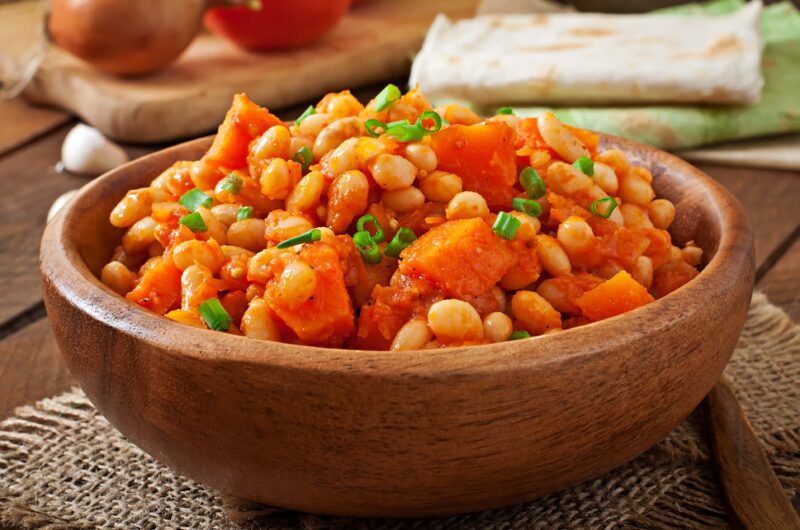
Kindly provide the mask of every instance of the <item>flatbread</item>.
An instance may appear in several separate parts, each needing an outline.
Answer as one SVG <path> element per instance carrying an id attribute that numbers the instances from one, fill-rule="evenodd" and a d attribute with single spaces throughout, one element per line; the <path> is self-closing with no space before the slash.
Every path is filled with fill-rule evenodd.
<path id="1" fill-rule="evenodd" d="M 464 99 L 479 104 L 545 103 L 550 104 L 664 102 L 754 103 L 758 101 L 763 83 L 761 72 L 761 54 L 763 46 L 758 24 L 762 6 L 760 1 L 753 1 L 736 13 L 725 15 L 614 15 L 589 13 L 488 15 L 453 22 L 443 15 L 436 17 L 412 66 L 410 81 L 430 97 Z"/>

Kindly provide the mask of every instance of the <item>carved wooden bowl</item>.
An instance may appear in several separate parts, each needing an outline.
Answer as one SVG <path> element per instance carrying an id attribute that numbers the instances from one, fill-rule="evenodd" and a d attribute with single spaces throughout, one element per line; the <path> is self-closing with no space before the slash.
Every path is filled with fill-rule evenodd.
<path id="1" fill-rule="evenodd" d="M 144 186 L 174 160 L 199 158 L 210 143 L 210 138 L 195 140 L 131 162 L 90 183 L 48 226 L 41 246 L 41 269 L 45 301 L 58 344 L 71 370 L 92 402 L 124 435 L 160 461 L 186 475 L 229 494 L 282 507 L 321 513 L 369 516 L 421 516 L 479 510 L 529 500 L 601 474 L 632 459 L 656 443 L 695 408 L 718 379 L 737 341 L 749 306 L 754 277 L 752 234 L 740 204 L 721 186 L 689 164 L 658 149 L 604 135 L 602 144 L 622 148 L 633 161 L 653 171 L 655 191 L 675 203 L 678 215 L 671 231 L 679 245 L 692 238 L 705 252 L 704 268 L 697 278 L 659 301 L 620 316 L 550 336 L 476 347 L 390 353 L 317 348 L 255 340 L 183 326 L 133 305 L 104 286 L 96 277 L 122 234 L 108 223 L 109 212 L 128 189 Z"/>

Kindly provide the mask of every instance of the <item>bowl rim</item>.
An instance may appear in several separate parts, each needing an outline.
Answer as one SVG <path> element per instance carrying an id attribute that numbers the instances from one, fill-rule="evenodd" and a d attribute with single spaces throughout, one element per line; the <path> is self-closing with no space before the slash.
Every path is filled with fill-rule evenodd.
<path id="1" fill-rule="evenodd" d="M 742 260 L 726 260 L 736 248 L 752 248 L 753 238 L 743 207 L 728 190 L 688 162 L 654 147 L 611 135 L 599 134 L 603 145 L 620 149 L 627 154 L 637 151 L 650 153 L 653 157 L 651 164 L 658 163 L 697 182 L 705 196 L 711 199 L 717 214 L 720 237 L 716 253 L 695 278 L 675 291 L 647 305 L 611 318 L 555 333 L 521 341 L 423 350 L 389 351 L 333 348 L 264 341 L 187 326 L 151 312 L 125 299 L 106 286 L 91 272 L 81 256 L 70 232 L 78 227 L 81 211 L 90 205 L 93 194 L 111 180 L 122 178 L 139 165 L 173 159 L 174 155 L 209 145 L 213 135 L 184 142 L 131 161 L 86 184 L 76 195 L 47 225 L 42 241 L 40 258 L 42 281 L 52 286 L 73 306 L 106 325 L 159 349 L 202 361 L 278 366 L 323 372 L 355 372 L 373 376 L 410 375 L 427 377 L 518 369 L 521 364 L 544 369 L 562 364 L 565 359 L 579 359 L 678 324 L 703 309 L 704 304 L 692 303 L 711 292 L 721 292 L 742 274 Z M 597 341 L 598 336 L 606 337 L 606 341 Z"/>

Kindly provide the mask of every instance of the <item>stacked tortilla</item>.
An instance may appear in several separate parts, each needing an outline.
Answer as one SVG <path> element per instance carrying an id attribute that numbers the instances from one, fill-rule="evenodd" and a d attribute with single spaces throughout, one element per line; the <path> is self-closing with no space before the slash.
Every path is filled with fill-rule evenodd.
<path id="1" fill-rule="evenodd" d="M 761 69 L 762 40 L 759 31 L 760 2 L 752 2 L 734 13 L 722 15 L 611 15 L 586 13 L 489 15 L 453 22 L 441 15 L 435 20 L 413 65 L 410 82 L 434 98 L 458 98 L 481 104 L 507 105 L 524 103 L 573 104 L 579 103 L 692 102 L 737 104 L 758 102 L 763 84 Z"/>

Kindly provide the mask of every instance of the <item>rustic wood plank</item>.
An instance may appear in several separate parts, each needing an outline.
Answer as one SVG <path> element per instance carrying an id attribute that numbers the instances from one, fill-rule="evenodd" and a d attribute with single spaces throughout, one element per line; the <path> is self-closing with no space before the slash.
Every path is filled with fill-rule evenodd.
<path id="1" fill-rule="evenodd" d="M 794 241 L 786 252 L 758 283 L 756 288 L 766 293 L 771 302 L 783 308 L 795 322 L 800 322 L 800 237 Z"/>
<path id="2" fill-rule="evenodd" d="M 10 415 L 15 407 L 56 394 L 67 389 L 75 383 L 60 354 L 47 319 L 42 319 L 0 341 L 0 407 L 0 419 Z"/>
<path id="3" fill-rule="evenodd" d="M 62 125 L 71 119 L 70 115 L 64 112 L 44 107 L 32 105 L 20 99 L 0 101 L 0 143 L 0 156 Z"/>
<path id="4" fill-rule="evenodd" d="M 51 47 L 32 84 L 26 88 L 25 95 L 30 99 L 69 108 L 109 136 L 125 141 L 150 142 L 195 136 L 217 125 L 224 115 L 225 108 L 235 92 L 246 92 L 255 101 L 277 108 L 287 106 L 326 90 L 339 90 L 406 74 L 410 67 L 410 55 L 418 50 L 433 19 L 440 12 L 459 18 L 473 15 L 477 0 L 408 0 L 404 2 L 389 0 L 374 0 L 349 13 L 330 33 L 313 44 L 280 53 L 255 54 L 246 52 L 212 34 L 201 34 L 175 63 L 156 75 L 132 79 L 122 79 L 100 73 L 61 50 Z"/>
<path id="5" fill-rule="evenodd" d="M 797 211 L 797 204 L 800 199 L 800 172 L 773 170 L 725 167 L 716 165 L 699 165 L 701 169 L 714 178 L 734 194 L 747 210 L 755 237 L 756 265 L 757 269 L 786 241 L 800 224 L 800 216 L 790 214 Z"/>
<path id="6" fill-rule="evenodd" d="M 0 262 L 0 289 L 5 295 L 4 303 L 0 308 L 0 325 L 42 300 L 39 290 L 38 263 L 39 242 L 45 226 L 47 211 L 54 200 L 64 192 L 81 187 L 88 179 L 65 173 L 57 173 L 53 168 L 59 160 L 61 144 L 70 127 L 64 126 L 47 137 L 0 159 L 0 173 L 3 177 L 6 193 L 0 207 Z M 136 148 L 129 151 L 137 156 L 152 148 Z"/>

